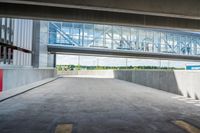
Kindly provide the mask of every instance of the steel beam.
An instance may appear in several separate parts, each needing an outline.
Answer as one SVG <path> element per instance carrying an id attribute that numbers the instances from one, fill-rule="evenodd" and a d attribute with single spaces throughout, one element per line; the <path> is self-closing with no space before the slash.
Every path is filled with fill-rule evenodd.
<path id="1" fill-rule="evenodd" d="M 142 52 L 123 50 L 125 51 L 117 50 L 101 49 L 91 48 L 87 48 L 73 47 L 69 47 L 58 45 L 57 46 L 53 45 L 48 45 L 48 51 L 52 54 L 78 54 L 89 55 L 104 56 L 119 57 L 138 58 L 155 59 L 164 59 L 169 60 L 167 59 L 176 60 L 181 60 L 196 61 L 200 61 L 200 56 L 181 55 L 172 54 L 158 53 Z"/>

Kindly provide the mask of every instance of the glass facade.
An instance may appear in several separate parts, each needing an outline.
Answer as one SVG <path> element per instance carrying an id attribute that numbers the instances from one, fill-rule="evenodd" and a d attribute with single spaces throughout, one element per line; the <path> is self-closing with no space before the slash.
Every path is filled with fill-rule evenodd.
<path id="1" fill-rule="evenodd" d="M 49 45 L 64 45 L 67 47 L 73 47 L 98 48 L 107 49 L 124 50 L 128 50 L 142 52 L 166 53 L 182 55 L 200 55 L 200 34 L 196 33 L 190 33 L 175 31 L 145 28 L 133 27 L 120 26 L 112 25 L 92 24 L 82 23 L 60 22 L 48 22 L 49 26 Z"/>

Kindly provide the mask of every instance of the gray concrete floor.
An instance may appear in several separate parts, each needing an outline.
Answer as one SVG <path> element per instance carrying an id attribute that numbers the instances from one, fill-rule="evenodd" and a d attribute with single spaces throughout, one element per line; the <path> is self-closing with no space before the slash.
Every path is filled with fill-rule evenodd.
<path id="1" fill-rule="evenodd" d="M 115 79 L 82 78 L 73 77 L 73 78 L 68 77 L 66 78 L 62 78 L 47 84 L 21 95 L 0 103 L 0 133 L 53 133 L 57 125 L 61 123 L 66 123 L 73 124 L 73 133 L 184 133 L 185 131 L 174 125 L 171 121 L 178 120 L 184 120 L 198 127 L 200 124 L 200 101 L 192 101 L 183 98 L 176 95 L 154 89 Z"/>

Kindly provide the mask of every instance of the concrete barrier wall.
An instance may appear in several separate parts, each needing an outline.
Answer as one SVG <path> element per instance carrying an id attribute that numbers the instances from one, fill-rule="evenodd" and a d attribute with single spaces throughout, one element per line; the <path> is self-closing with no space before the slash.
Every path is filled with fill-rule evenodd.
<path id="1" fill-rule="evenodd" d="M 188 71 L 182 70 L 168 71 L 148 70 L 97 70 L 86 70 L 84 71 L 74 71 L 60 72 L 57 74 L 72 75 L 90 75 L 108 78 L 114 78 L 131 82 L 153 88 L 158 89 L 169 92 L 185 96 L 197 99 L 200 99 L 200 71 Z"/>
<path id="2" fill-rule="evenodd" d="M 179 94 L 197 99 L 200 99 L 200 71 L 188 71 L 182 70 L 170 71 L 166 71 L 146 70 L 116 70 L 118 71 L 114 71 L 114 78 L 131 82 L 135 83 L 154 88 L 173 93 L 178 94 Z"/>
<path id="3" fill-rule="evenodd" d="M 58 75 L 80 75 L 95 76 L 105 78 L 114 78 L 114 74 L 113 70 L 82 70 L 78 71 L 69 71 L 57 72 Z"/>
<path id="4" fill-rule="evenodd" d="M 13 68 L 8 69 L 3 69 L 3 91 L 4 91 L 15 88 L 28 84 L 42 80 L 48 78 L 54 77 L 56 74 L 56 70 L 52 68 L 52 69 L 45 68 L 43 69 L 25 68 Z"/>

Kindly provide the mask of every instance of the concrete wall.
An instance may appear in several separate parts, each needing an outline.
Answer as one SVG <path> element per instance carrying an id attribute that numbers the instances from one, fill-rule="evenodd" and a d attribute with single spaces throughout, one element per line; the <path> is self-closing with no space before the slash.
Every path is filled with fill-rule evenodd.
<path id="1" fill-rule="evenodd" d="M 78 71 L 69 71 L 57 72 L 58 75 L 82 75 L 93 76 L 105 78 L 114 78 L 114 75 L 113 70 L 82 70 Z"/>
<path id="2" fill-rule="evenodd" d="M 46 68 L 42 69 L 26 68 L 6 68 L 8 69 L 3 69 L 3 91 L 4 91 L 15 88 L 28 84 L 38 81 L 48 78 L 54 77 L 56 73 L 55 69 Z"/>
<path id="3" fill-rule="evenodd" d="M 69 75 L 88 75 L 101 77 L 110 78 L 114 78 L 131 82 L 153 88 L 158 89 L 172 93 L 177 94 L 196 99 L 200 99 L 200 71 L 190 71 L 182 70 L 168 71 L 148 70 L 97 70 L 88 70 L 90 71 L 84 70 L 86 71 L 74 71 L 62 72 L 58 72 L 58 74 Z"/>
<path id="4" fill-rule="evenodd" d="M 117 71 L 114 71 L 114 77 L 117 79 L 119 79 L 135 83 L 154 88 L 173 93 L 178 94 L 189 97 L 197 99 L 200 99 L 200 71 L 188 71 L 182 70 L 172 71 L 168 71 L 140 70 L 121 70 Z"/>

